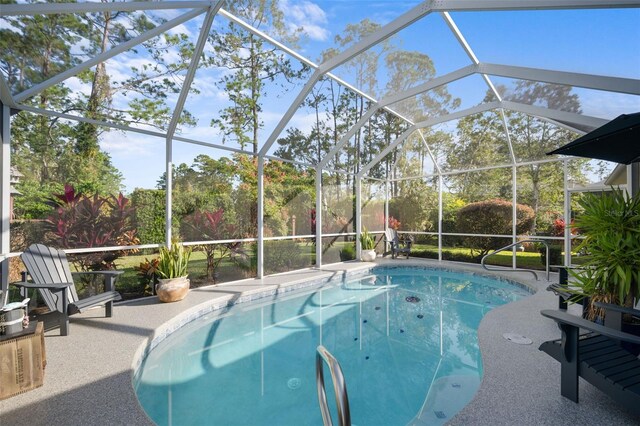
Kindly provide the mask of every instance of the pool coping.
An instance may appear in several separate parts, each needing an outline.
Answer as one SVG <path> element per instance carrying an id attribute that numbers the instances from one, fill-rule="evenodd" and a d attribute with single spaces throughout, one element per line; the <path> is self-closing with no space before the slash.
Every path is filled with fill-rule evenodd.
<path id="1" fill-rule="evenodd" d="M 460 412 L 449 420 L 449 424 L 554 424 L 567 422 L 589 424 L 635 424 L 638 420 L 621 411 L 620 407 L 591 385 L 581 382 L 580 404 L 575 404 L 559 396 L 559 363 L 536 349 L 542 341 L 559 337 L 559 332 L 554 322 L 541 316 L 539 310 L 557 308 L 557 299 L 544 290 L 548 282 L 535 282 L 529 274 L 508 272 L 488 272 L 475 265 L 412 258 L 396 260 L 378 258 L 375 263 L 347 262 L 256 279 L 248 279 L 220 285 L 192 289 L 183 302 L 160 304 L 155 297 L 118 303 L 111 318 L 104 318 L 102 308 L 72 317 L 69 337 L 60 337 L 57 329 L 46 333 L 47 366 L 44 383 L 42 387 L 0 402 L 0 424 L 25 425 L 63 424 L 68 425 L 106 424 L 153 425 L 139 405 L 133 389 L 132 378 L 137 362 L 141 361 L 146 347 L 155 339 L 197 317 L 208 306 L 222 308 L 231 302 L 250 301 L 260 295 L 267 298 L 312 285 L 316 285 L 329 278 L 354 274 L 377 265 L 415 266 L 455 270 L 497 277 L 518 283 L 535 293 L 530 296 L 493 309 L 482 320 L 478 333 L 484 368 L 483 380 L 473 400 Z M 521 332 L 534 340 L 534 345 L 522 346 L 505 341 L 501 335 L 507 331 Z"/>

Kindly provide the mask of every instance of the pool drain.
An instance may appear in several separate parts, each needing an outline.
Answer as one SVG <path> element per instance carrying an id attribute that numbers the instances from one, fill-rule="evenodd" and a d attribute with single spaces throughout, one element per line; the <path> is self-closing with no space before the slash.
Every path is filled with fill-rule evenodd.
<path id="1" fill-rule="evenodd" d="M 301 384 L 301 379 L 297 378 L 291 378 L 287 381 L 287 385 L 289 389 L 294 390 L 300 388 Z"/>
<path id="2" fill-rule="evenodd" d="M 410 303 L 416 303 L 420 302 L 420 298 L 416 296 L 407 296 L 405 300 Z"/>
<path id="3" fill-rule="evenodd" d="M 522 345 L 527 345 L 532 344 L 532 340 L 524 336 L 514 333 L 504 333 L 503 336 L 505 339 L 514 343 Z"/>

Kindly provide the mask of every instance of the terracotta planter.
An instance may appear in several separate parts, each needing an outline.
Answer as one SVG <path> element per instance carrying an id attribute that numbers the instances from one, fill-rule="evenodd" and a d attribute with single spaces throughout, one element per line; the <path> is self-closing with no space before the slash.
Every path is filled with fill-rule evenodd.
<path id="1" fill-rule="evenodd" d="M 185 276 L 183 277 L 164 279 L 158 279 L 159 282 L 156 286 L 156 294 L 161 302 L 174 302 L 182 300 L 188 292 L 190 284 L 190 280 Z"/>
<path id="2" fill-rule="evenodd" d="M 361 260 L 366 262 L 370 262 L 374 261 L 376 257 L 376 253 L 375 250 L 362 250 L 361 253 Z"/>

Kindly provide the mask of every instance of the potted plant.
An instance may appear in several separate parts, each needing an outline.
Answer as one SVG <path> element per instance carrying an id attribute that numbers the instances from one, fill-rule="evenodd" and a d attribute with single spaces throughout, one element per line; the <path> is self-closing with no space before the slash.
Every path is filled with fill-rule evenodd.
<path id="1" fill-rule="evenodd" d="M 587 309 L 587 319 L 604 318 L 604 311 L 593 304 L 597 302 L 609 303 L 632 308 L 635 299 L 640 295 L 640 197 L 630 198 L 625 192 L 611 188 L 613 192 L 602 194 L 587 194 L 578 202 L 585 211 L 575 219 L 574 228 L 578 229 L 585 238 L 577 249 L 586 253 L 583 269 L 569 270 L 574 279 L 578 298 L 589 297 Z"/>
<path id="2" fill-rule="evenodd" d="M 169 247 L 160 247 L 159 256 L 156 272 L 160 278 L 156 288 L 156 293 L 161 302 L 174 302 L 184 299 L 189 289 L 190 282 L 187 276 L 187 268 L 189 260 L 191 254 L 191 250 L 178 243 L 178 241 L 174 239 Z"/>
<path id="3" fill-rule="evenodd" d="M 374 239 L 365 227 L 363 230 L 360 235 L 361 251 L 361 260 L 369 262 L 374 260 L 376 257 L 376 253 L 374 249 L 375 243 Z"/>

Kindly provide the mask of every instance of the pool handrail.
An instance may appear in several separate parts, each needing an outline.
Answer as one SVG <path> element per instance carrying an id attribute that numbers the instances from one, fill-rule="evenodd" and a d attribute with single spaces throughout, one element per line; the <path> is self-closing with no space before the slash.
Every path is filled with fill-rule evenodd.
<path id="1" fill-rule="evenodd" d="M 546 280 L 549 281 L 550 279 L 550 269 L 549 246 L 547 242 L 541 239 L 526 239 L 505 246 L 485 255 L 481 260 L 481 265 L 484 269 L 489 271 L 512 272 L 528 272 L 532 273 L 537 281 L 539 281 L 539 278 L 537 272 L 531 269 L 505 269 L 499 268 L 495 269 L 491 269 L 485 264 L 485 260 L 491 256 L 508 249 L 526 242 L 541 243 L 545 245 L 546 257 Z"/>
<path id="2" fill-rule="evenodd" d="M 324 426 L 332 426 L 332 421 L 330 412 L 328 407 L 324 381 L 324 363 L 327 362 L 334 387 L 334 391 L 336 399 L 338 419 L 340 426 L 351 426 L 350 411 L 346 383 L 340 365 L 334 356 L 323 346 L 319 345 L 317 348 L 316 359 L 316 378 L 318 398 Z"/>

